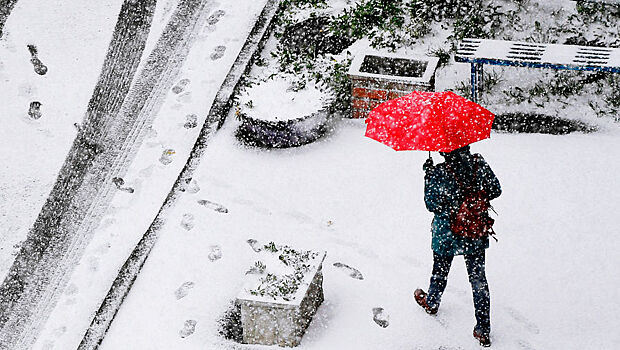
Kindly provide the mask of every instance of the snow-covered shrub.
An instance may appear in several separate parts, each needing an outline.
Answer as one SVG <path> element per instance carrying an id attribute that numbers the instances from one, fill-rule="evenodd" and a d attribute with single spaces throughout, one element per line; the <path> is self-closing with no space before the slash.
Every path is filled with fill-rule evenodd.
<path id="1" fill-rule="evenodd" d="M 331 31 L 341 36 L 349 37 L 358 40 L 364 38 L 369 38 L 374 48 L 387 47 L 394 49 L 397 47 L 399 39 L 397 34 L 399 33 L 405 24 L 405 9 L 403 0 L 365 0 L 357 3 L 355 7 L 346 8 L 339 14 L 334 16 L 331 27 Z"/>
<path id="2" fill-rule="evenodd" d="M 304 292 L 311 280 L 315 276 L 308 276 L 309 272 L 316 273 L 317 268 L 322 262 L 324 254 L 319 252 L 293 249 L 289 246 L 283 245 L 276 245 L 273 241 L 261 247 L 260 256 L 260 260 L 257 260 L 251 268 L 247 271 L 247 275 L 252 277 L 248 283 L 245 292 L 252 296 L 275 301 L 292 301 L 302 296 L 297 291 Z"/>
<path id="3" fill-rule="evenodd" d="M 422 0 L 412 0 L 407 3 L 407 7 L 409 11 L 409 16 L 417 22 L 432 23 L 441 23 L 444 28 L 451 28 L 451 33 L 449 37 L 454 49 L 456 41 L 460 40 L 466 37 L 487 38 L 492 38 L 500 32 L 507 13 L 497 2 L 481 0 L 448 0 L 444 1 Z"/>
<path id="4" fill-rule="evenodd" d="M 340 54 L 334 54 L 337 50 L 318 49 L 322 37 L 337 37 L 361 42 L 374 48 L 396 51 L 427 46 L 428 54 L 440 58 L 440 68 L 453 64 L 452 56 L 459 41 L 465 37 L 472 37 L 546 43 L 620 47 L 620 5 L 580 2 L 552 2 L 540 0 L 391 0 L 289 0 L 276 30 L 276 37 L 280 38 L 287 28 L 294 28 L 310 18 L 321 18 L 320 35 L 309 36 L 304 43 L 305 50 L 291 50 L 290 46 L 278 44 L 272 52 L 272 59 L 277 60 L 280 71 L 293 74 L 298 84 L 308 81 L 316 82 L 323 92 L 332 96 L 335 109 L 347 115 L 350 104 L 350 82 L 346 75 L 352 56 L 345 47 Z M 590 107 L 592 115 L 617 117 L 620 108 L 617 95 L 618 78 L 613 75 L 581 72 L 526 70 L 530 73 L 523 79 L 508 69 L 498 68 L 485 71 L 485 90 L 483 95 L 487 103 L 517 108 L 527 105 L 549 108 L 551 114 L 566 114 L 565 107 L 576 103 Z M 469 75 L 445 87 L 467 96 L 469 92 Z"/>

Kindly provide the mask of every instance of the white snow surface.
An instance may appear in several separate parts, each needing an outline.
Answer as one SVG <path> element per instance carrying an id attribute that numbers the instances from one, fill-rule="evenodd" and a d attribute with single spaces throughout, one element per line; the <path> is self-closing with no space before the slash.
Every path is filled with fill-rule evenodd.
<path id="1" fill-rule="evenodd" d="M 427 290 L 432 264 L 430 245 L 430 213 L 424 208 L 422 165 L 426 152 L 396 152 L 365 137 L 363 121 L 341 121 L 327 138 L 297 149 L 266 151 L 241 147 L 233 136 L 237 123 L 232 116 L 210 145 L 195 178 L 202 190 L 183 195 L 101 348 L 106 349 L 261 349 L 266 347 L 235 344 L 218 336 L 217 321 L 242 288 L 245 272 L 256 256 L 245 240 L 252 238 L 329 252 L 323 265 L 325 298 L 299 349 L 479 349 L 471 334 L 474 322 L 471 294 L 462 258 L 455 259 L 438 317 L 429 317 L 413 302 L 412 291 L 419 286 Z M 493 203 L 499 214 L 496 225 L 499 239 L 487 252 L 487 269 L 492 301 L 493 349 L 616 349 L 620 347 L 619 241 L 617 220 L 620 203 L 620 128 L 604 124 L 598 133 L 560 136 L 492 133 L 492 138 L 473 145 L 472 149 L 483 154 L 501 181 L 505 193 Z M 81 121 L 101 67 L 122 1 L 20 0 L 8 20 L 0 44 L 0 154 L 0 278 L 4 278 L 17 243 L 23 240 L 51 188 L 76 132 L 73 123 Z M 186 159 L 199 128 L 183 129 L 186 114 L 196 113 L 200 125 L 225 73 L 243 42 L 242 33 L 265 1 L 213 3 L 211 10 L 224 9 L 228 12 L 217 25 L 205 27 L 180 74 L 192 80 L 179 95 L 169 94 L 150 135 L 125 178 L 134 194 L 119 191 L 34 349 L 74 349 L 116 273 L 156 213 Z M 469 75 L 469 65 L 454 65 L 437 72 L 437 89 L 441 89 Z M 174 6 L 175 1 L 160 1 L 146 52 L 148 54 Z M 34 74 L 26 44 L 37 44 L 41 60 L 50 68 L 45 77 Z M 601 123 L 586 116 L 588 107 L 577 102 L 560 110 L 559 115 Z M 26 111 L 31 100 L 41 100 L 43 117 L 36 121 L 27 120 Z M 448 34 L 438 30 L 432 41 L 400 52 L 415 53 L 434 47 Z M 391 322 L 385 329 L 372 321 L 374 306 L 384 308 Z M 350 278 L 347 272 L 333 266 L 337 261 L 361 270 L 364 280 Z M 183 339 L 178 335 L 186 320 L 197 320 L 195 333 Z M 202 198 L 226 206 L 227 215 L 197 203 Z M 514 81 L 526 80 L 543 73 L 514 69 Z M 214 65 L 209 57 L 221 45 L 227 47 L 220 65 Z M 177 299 L 174 292 L 186 281 L 195 283 L 184 298 Z M 157 161 L 165 149 L 175 149 L 171 164 L 164 165 Z M 180 226 L 184 214 L 194 214 L 194 227 L 188 231 Z M 553 0 L 540 6 L 575 6 L 572 2 Z M 350 49 L 353 53 L 367 48 L 368 42 L 358 42 Z M 208 257 L 212 251 L 222 252 L 221 258 L 211 261 Z M 351 1 L 338 2 L 345 8 Z"/>
<path id="2" fill-rule="evenodd" d="M 305 117 L 320 110 L 323 106 L 323 95 L 313 82 L 308 82 L 306 88 L 296 91 L 291 86 L 291 81 L 285 77 L 273 77 L 275 78 L 250 86 L 239 98 L 239 103 L 244 113 L 251 118 L 268 121 L 287 121 Z"/>
<path id="3" fill-rule="evenodd" d="M 304 349 L 479 349 L 471 334 L 475 322 L 470 288 L 462 258 L 455 259 L 438 317 L 430 317 L 413 301 L 413 290 L 418 287 L 427 289 L 431 271 L 430 226 L 432 216 L 423 205 L 423 164 L 426 152 L 398 152 L 364 137 L 364 121 L 341 121 L 332 134 L 319 142 L 295 149 L 268 151 L 244 148 L 233 138 L 237 122 L 231 117 L 210 146 L 195 177 L 203 190 L 182 197 L 104 342 L 102 349 L 258 349 L 262 346 L 239 345 L 219 337 L 217 321 L 243 286 L 245 272 L 257 256 L 246 242 L 249 237 L 329 252 L 323 266 L 325 299 L 298 348 Z M 620 341 L 617 330 L 620 325 L 619 287 L 620 240 L 616 234 L 617 209 L 620 203 L 618 170 L 620 131 L 617 126 L 608 126 L 598 133 L 561 136 L 493 133 L 491 139 L 472 145 L 473 151 L 483 154 L 502 183 L 504 194 L 492 203 L 499 214 L 496 224 L 499 240 L 487 250 L 487 272 L 492 298 L 492 337 L 494 349 L 616 349 Z M 382 328 L 373 322 L 373 307 L 383 307 L 391 320 L 388 328 Z M 196 204 L 202 198 L 217 202 L 229 209 L 227 215 Z M 365 279 L 352 279 L 347 272 L 333 266 L 338 261 L 360 270 Z M 186 320 L 197 320 L 195 333 L 183 339 L 178 335 Z M 174 292 L 188 280 L 195 283 L 185 298 L 176 300 Z M 186 212 L 195 215 L 195 227 L 188 232 L 179 225 Z M 215 245 L 222 251 L 222 258 L 212 262 L 206 257 Z"/>

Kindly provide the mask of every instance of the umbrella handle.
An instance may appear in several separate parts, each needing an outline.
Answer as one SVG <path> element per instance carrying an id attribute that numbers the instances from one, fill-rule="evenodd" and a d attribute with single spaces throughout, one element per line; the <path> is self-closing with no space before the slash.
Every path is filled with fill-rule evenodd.
<path id="1" fill-rule="evenodd" d="M 431 156 L 431 152 L 429 150 L 429 156 L 428 158 L 423 165 L 423 170 L 426 171 L 431 169 L 434 165 L 434 164 L 433 160 Z"/>

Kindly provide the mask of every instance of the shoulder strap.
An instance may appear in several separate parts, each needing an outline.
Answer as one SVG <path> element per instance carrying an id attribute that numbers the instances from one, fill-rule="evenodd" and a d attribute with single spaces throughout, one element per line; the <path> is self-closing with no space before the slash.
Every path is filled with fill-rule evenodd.
<path id="1" fill-rule="evenodd" d="M 452 175 L 456 181 L 459 187 L 459 189 L 467 188 L 471 188 L 476 182 L 477 178 L 477 174 L 479 166 L 479 160 L 480 158 L 478 154 L 474 154 L 473 157 L 474 161 L 473 178 L 471 184 L 468 186 L 464 186 L 462 179 L 459 179 L 454 170 L 449 163 L 446 163 L 446 167 L 447 169 Z"/>

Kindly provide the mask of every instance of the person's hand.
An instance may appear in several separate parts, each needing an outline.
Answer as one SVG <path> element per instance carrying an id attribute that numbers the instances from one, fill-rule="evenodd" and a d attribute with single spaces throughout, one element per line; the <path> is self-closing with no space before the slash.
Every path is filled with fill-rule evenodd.
<path id="1" fill-rule="evenodd" d="M 432 169 L 434 165 L 433 159 L 432 158 L 428 158 L 423 165 L 423 170 L 426 172 Z"/>

